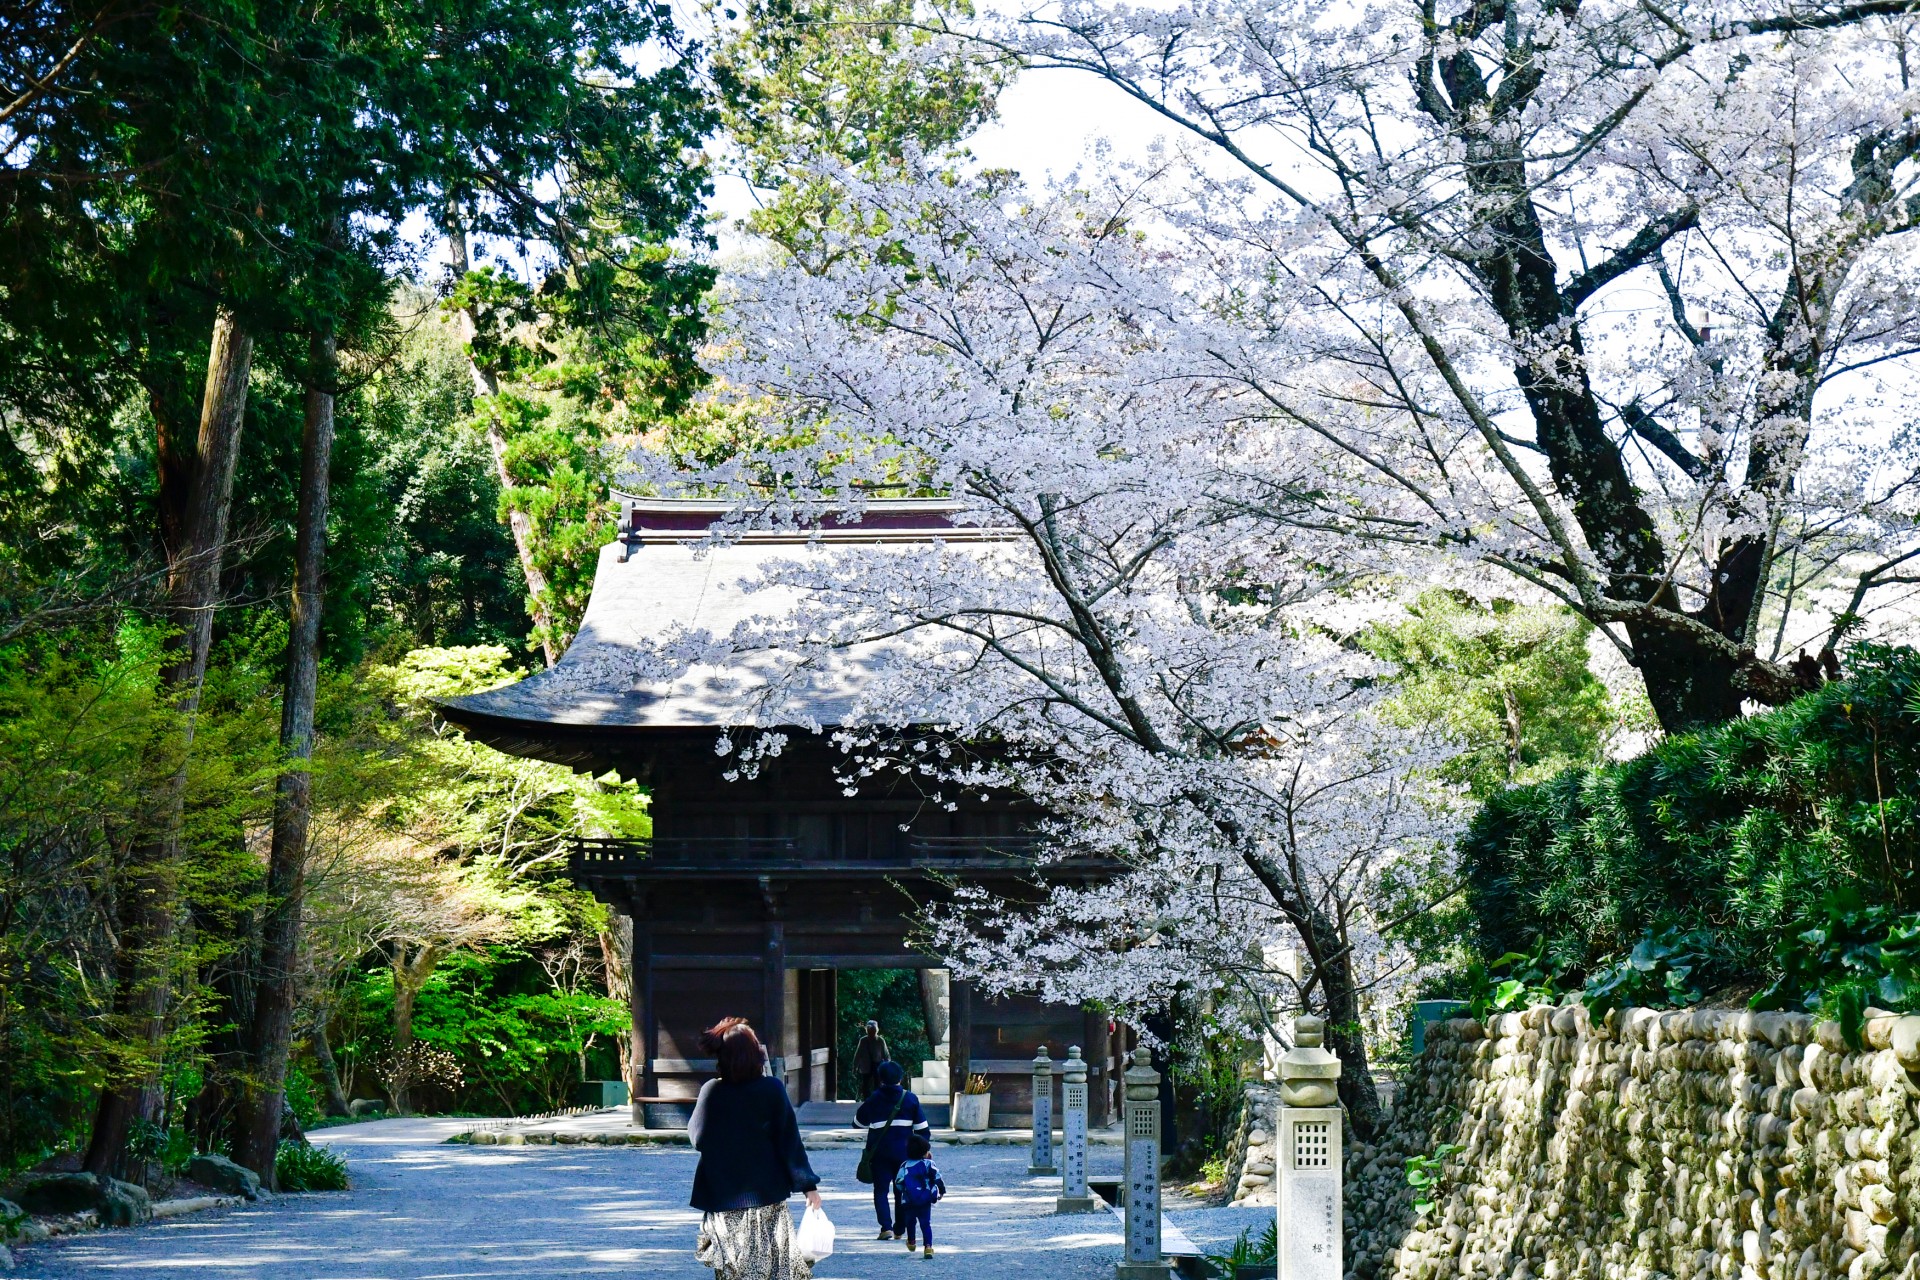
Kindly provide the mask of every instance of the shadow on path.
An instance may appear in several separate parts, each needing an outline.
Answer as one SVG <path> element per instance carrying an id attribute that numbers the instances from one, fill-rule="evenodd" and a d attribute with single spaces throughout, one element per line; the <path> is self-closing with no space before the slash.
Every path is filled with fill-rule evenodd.
<path id="1" fill-rule="evenodd" d="M 313 1136 L 348 1159 L 353 1191 L 281 1197 L 270 1203 L 50 1241 L 25 1251 L 21 1275 L 46 1280 L 92 1277 L 259 1277 L 263 1280 L 475 1280 L 487 1277 L 551 1278 L 615 1273 L 652 1280 L 711 1280 L 691 1256 L 699 1214 L 685 1205 L 696 1156 L 678 1147 L 478 1147 L 443 1143 L 471 1122 L 397 1118 L 324 1130 Z M 869 1190 L 854 1180 L 857 1149 L 812 1152 L 841 1249 L 816 1270 L 816 1280 L 890 1280 L 946 1274 L 970 1280 L 1108 1280 L 1120 1248 L 1119 1220 L 1111 1214 L 1054 1216 L 1058 1180 L 1027 1178 L 1023 1148 L 943 1148 L 935 1154 L 952 1192 L 935 1211 L 936 1257 L 929 1263 L 897 1243 L 876 1242 Z M 1096 1171 L 1118 1171 L 1119 1152 L 1095 1150 Z"/>

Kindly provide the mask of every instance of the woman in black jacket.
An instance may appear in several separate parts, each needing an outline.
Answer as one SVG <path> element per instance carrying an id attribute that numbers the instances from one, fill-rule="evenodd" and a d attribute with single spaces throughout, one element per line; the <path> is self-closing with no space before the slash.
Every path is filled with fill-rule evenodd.
<path id="1" fill-rule="evenodd" d="M 781 1082 L 765 1074 L 766 1051 L 743 1018 L 726 1018 L 702 1035 L 701 1047 L 717 1059 L 719 1077 L 703 1085 L 689 1125 L 689 1141 L 699 1154 L 690 1204 L 704 1213 L 695 1258 L 715 1271 L 715 1280 L 811 1280 L 812 1266 L 800 1255 L 786 1202 L 795 1191 L 804 1193 L 810 1207 L 819 1207 L 818 1178 L 810 1166 L 798 1129 L 797 1118 Z"/>

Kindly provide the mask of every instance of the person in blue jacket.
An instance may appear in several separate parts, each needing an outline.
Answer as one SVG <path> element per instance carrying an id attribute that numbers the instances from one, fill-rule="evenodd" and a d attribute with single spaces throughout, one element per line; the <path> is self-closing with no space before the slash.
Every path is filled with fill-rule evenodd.
<path id="1" fill-rule="evenodd" d="M 904 1225 L 904 1236 L 909 1253 L 915 1248 L 917 1226 L 924 1241 L 923 1259 L 933 1259 L 934 1253 L 931 1213 L 933 1205 L 943 1198 L 947 1189 L 937 1167 L 930 1158 L 931 1148 L 928 1139 L 916 1134 L 909 1139 L 908 1159 L 898 1170 L 895 1181 L 899 1217 L 898 1222 Z"/>
<path id="2" fill-rule="evenodd" d="M 880 1240 L 893 1240 L 896 1234 L 893 1207 L 895 1174 L 908 1157 L 909 1135 L 930 1136 L 930 1125 L 915 1094 L 903 1087 L 904 1070 L 897 1062 L 881 1062 L 877 1074 L 881 1083 L 857 1110 L 855 1124 L 867 1130 L 873 1177 L 873 1195 Z M 906 1222 L 899 1222 L 900 1234 L 904 1235 Z"/>

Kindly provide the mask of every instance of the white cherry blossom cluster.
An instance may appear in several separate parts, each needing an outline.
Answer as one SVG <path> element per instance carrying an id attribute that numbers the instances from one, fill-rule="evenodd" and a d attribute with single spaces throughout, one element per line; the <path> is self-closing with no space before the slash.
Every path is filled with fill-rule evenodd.
<path id="1" fill-rule="evenodd" d="M 1255 1022 L 1279 1005 L 1328 1008 L 1349 1025 L 1411 975 L 1411 961 L 1389 940 L 1385 881 L 1443 855 L 1457 807 L 1429 778 L 1452 747 L 1380 721 L 1381 671 L 1351 640 L 1391 583 L 1426 573 L 1432 550 L 1392 539 L 1353 540 L 1354 520 L 1391 518 L 1405 497 L 1373 483 L 1347 450 L 1218 375 L 1212 348 L 1230 328 L 1185 289 L 1181 265 L 1127 225 L 1122 211 L 1077 198 L 1037 199 L 996 177 L 977 181 L 929 171 L 890 185 L 839 175 L 867 224 L 892 228 L 886 243 L 812 276 L 771 266 L 730 282 L 725 383 L 777 408 L 773 445 L 696 476 L 654 467 L 643 478 L 658 486 L 731 487 L 741 501 L 716 540 L 756 523 L 833 523 L 856 516 L 872 494 L 911 489 L 950 497 L 952 533 L 931 543 L 823 545 L 776 560 L 756 587 L 797 602 L 720 635 L 686 635 L 654 656 L 653 677 L 731 654 L 778 655 L 740 705 L 741 729 L 725 744 L 743 768 L 809 722 L 815 692 L 857 668 L 857 702 L 838 725 L 850 788 L 877 773 L 916 778 L 932 803 L 952 806 L 963 792 L 1017 794 L 1040 810 L 1045 889 L 1013 902 L 966 889 L 929 917 L 932 944 L 986 989 L 1023 989 L 1137 1016 L 1182 995 L 1238 1009 Z M 1266 963 L 1275 940 L 1290 941 L 1307 960 L 1299 982 Z"/>

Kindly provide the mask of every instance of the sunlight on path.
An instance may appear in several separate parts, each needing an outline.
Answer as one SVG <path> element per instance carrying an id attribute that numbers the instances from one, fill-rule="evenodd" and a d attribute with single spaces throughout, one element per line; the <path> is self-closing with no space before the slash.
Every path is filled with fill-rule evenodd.
<path id="1" fill-rule="evenodd" d="M 442 1142 L 471 1122 L 390 1119 L 328 1130 L 314 1136 L 347 1157 L 355 1188 L 348 1193 L 281 1197 L 272 1203 L 50 1242 L 25 1251 L 23 1275 L 48 1280 L 88 1277 L 258 1277 L 275 1280 L 453 1280 L 617 1274 L 656 1280 L 711 1280 L 690 1255 L 699 1215 L 685 1205 L 695 1156 L 679 1147 L 473 1147 Z M 879 1280 L 947 1275 L 973 1280 L 1106 1280 L 1120 1249 L 1119 1219 L 1111 1215 L 1054 1216 L 1058 1179 L 1029 1179 L 1022 1148 L 941 1148 L 935 1153 L 952 1191 L 935 1212 L 936 1257 L 929 1263 L 898 1244 L 876 1241 L 869 1191 L 854 1180 L 857 1149 L 812 1152 L 842 1249 L 816 1271 L 816 1280 Z M 1119 1150 L 1095 1150 L 1096 1172 L 1118 1172 Z"/>

